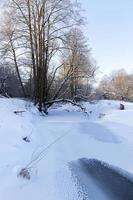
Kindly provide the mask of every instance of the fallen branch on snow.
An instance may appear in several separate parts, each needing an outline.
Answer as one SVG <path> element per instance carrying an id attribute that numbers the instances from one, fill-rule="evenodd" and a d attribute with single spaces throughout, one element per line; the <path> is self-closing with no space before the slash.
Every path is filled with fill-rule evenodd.
<path id="1" fill-rule="evenodd" d="M 58 99 L 56 100 L 52 100 L 48 102 L 45 103 L 46 106 L 51 107 L 53 104 L 58 103 L 64 102 L 65 103 L 70 103 L 75 106 L 79 107 L 81 110 L 82 111 L 89 116 L 89 115 L 85 107 L 84 107 L 80 104 L 79 104 L 74 101 L 67 99 Z"/>
<path id="2" fill-rule="evenodd" d="M 27 111 L 14 111 L 15 114 L 21 114 Z"/>

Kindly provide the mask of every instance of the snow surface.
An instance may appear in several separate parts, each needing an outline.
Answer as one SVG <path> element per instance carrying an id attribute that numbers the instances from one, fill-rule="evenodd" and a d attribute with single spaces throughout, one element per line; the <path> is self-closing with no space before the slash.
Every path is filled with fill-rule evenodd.
<path id="1" fill-rule="evenodd" d="M 127 171 L 133 174 L 133 125 L 132 121 L 133 115 L 133 104 L 124 102 L 126 110 L 121 111 L 119 108 L 119 101 L 102 101 L 91 104 L 89 103 L 83 103 L 89 114 L 89 116 L 81 112 L 80 109 L 69 104 L 64 104 L 56 105 L 51 108 L 48 116 L 41 116 L 35 107 L 29 102 L 23 101 L 25 100 L 0 98 L 0 200 L 45 200 L 79 200 L 83 199 L 79 192 L 75 182 L 72 177 L 71 171 L 69 168 L 69 163 L 81 158 L 96 159 L 100 160 Z M 19 171 L 27 166 L 29 168 L 31 179 L 28 180 L 18 177 Z M 22 139 L 27 136 L 30 142 L 26 142 Z M 14 111 L 26 111 L 24 112 L 15 114 Z"/>

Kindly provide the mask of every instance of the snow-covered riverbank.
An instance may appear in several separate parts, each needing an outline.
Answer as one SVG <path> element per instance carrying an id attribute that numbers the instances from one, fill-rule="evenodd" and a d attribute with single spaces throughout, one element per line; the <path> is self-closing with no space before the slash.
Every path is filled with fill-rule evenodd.
<path id="1" fill-rule="evenodd" d="M 68 104 L 64 105 L 56 105 L 52 108 L 51 108 L 48 116 L 41 116 L 35 107 L 28 102 L 22 100 L 1 98 L 0 101 L 0 186 L 0 199 L 9 200 L 30 200 L 28 199 L 37 200 L 79 200 L 84 198 L 79 194 L 79 190 L 73 178 L 69 167 L 69 163 L 85 157 L 89 159 L 97 159 L 106 162 L 111 165 L 124 169 L 128 172 L 133 173 L 133 161 L 132 157 L 133 147 L 133 125 L 132 121 L 133 115 L 133 104 L 129 103 L 125 103 L 125 110 L 119 110 L 119 102 L 115 101 L 101 101 L 96 104 L 83 103 L 89 113 L 89 117 L 81 112 L 79 108 L 73 106 Z M 32 161 L 29 168 L 31 179 L 27 180 L 21 178 L 17 176 L 21 169 L 27 166 Z M 22 139 L 26 137 L 30 140 L 30 142 L 26 142 Z M 21 113 L 14 113 L 14 111 L 26 111 Z"/>

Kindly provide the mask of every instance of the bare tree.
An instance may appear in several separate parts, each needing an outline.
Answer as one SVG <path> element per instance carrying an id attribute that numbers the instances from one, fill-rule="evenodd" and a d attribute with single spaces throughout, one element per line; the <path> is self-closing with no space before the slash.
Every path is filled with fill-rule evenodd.
<path id="1" fill-rule="evenodd" d="M 109 98 L 123 100 L 132 100 L 133 94 L 133 79 L 132 75 L 127 74 L 124 70 L 118 70 L 120 71 L 113 72 L 110 77 L 105 78 L 100 82 L 99 89 L 102 93 L 104 97 Z"/>
<path id="2" fill-rule="evenodd" d="M 16 73 L 18 77 L 19 82 L 21 86 L 22 91 L 24 96 L 26 96 L 25 90 L 24 87 L 20 73 L 20 69 L 19 68 L 20 66 L 18 60 L 19 54 L 18 56 L 19 46 L 16 39 L 17 37 L 14 26 L 16 25 L 12 23 L 11 15 L 9 18 L 8 12 L 6 13 L 5 14 L 5 20 L 4 20 L 1 28 L 0 39 L 0 50 L 2 59 L 5 60 L 5 64 L 8 60 L 8 63 L 9 61 L 11 66 L 13 62 L 16 72 Z"/>
<path id="3" fill-rule="evenodd" d="M 53 61 L 57 60 L 63 48 L 63 38 L 66 31 L 75 25 L 78 25 L 82 21 L 80 17 L 79 12 L 77 5 L 72 2 L 74 1 L 66 0 L 22 0 L 10 0 L 10 9 L 14 14 L 12 22 L 13 23 L 18 25 L 13 27 L 15 32 L 18 36 L 16 39 L 16 44 L 19 40 L 19 45 L 22 41 L 23 46 L 23 50 L 25 47 L 25 53 L 27 57 L 29 56 L 28 51 L 30 52 L 31 68 L 32 77 L 34 88 L 34 93 L 33 97 L 36 104 L 39 106 L 39 110 L 42 111 L 47 112 L 47 108 L 46 103 L 48 100 L 50 90 L 52 86 L 55 75 L 60 65 L 57 61 L 52 74 L 52 81 L 49 85 L 48 77 L 51 70 Z"/>
<path id="4" fill-rule="evenodd" d="M 93 61 L 92 60 L 90 54 L 90 49 L 88 49 L 87 43 L 85 38 L 82 32 L 79 28 L 75 27 L 76 28 L 73 28 L 66 34 L 64 38 L 64 42 L 65 48 L 63 56 L 63 69 L 61 69 L 62 76 L 66 77 L 67 73 L 69 72 L 70 75 L 68 80 L 70 96 L 72 100 L 73 99 L 78 96 L 85 94 L 82 90 L 83 88 L 85 91 L 85 87 L 82 86 L 87 86 L 87 90 L 88 89 L 90 88 L 88 87 L 91 81 L 94 80 L 95 74 L 97 68 Z M 89 93 L 86 89 L 86 95 L 88 93 Z"/>

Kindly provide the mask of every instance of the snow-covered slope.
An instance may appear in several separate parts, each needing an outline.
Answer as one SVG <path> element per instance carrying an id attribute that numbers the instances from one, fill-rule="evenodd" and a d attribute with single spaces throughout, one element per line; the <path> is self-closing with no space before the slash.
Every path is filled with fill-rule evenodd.
<path id="1" fill-rule="evenodd" d="M 132 157 L 133 147 L 133 125 L 132 121 L 133 115 L 133 104 L 129 103 L 124 103 L 126 109 L 122 111 L 119 108 L 119 101 L 101 101 L 95 104 L 83 103 L 90 115 L 83 114 L 80 109 L 69 104 L 61 105 L 56 105 L 52 108 L 51 108 L 48 116 L 41 116 L 36 109 L 31 103 L 16 99 L 9 99 L 1 98 L 0 101 L 0 186 L 0 200 L 30 200 L 28 199 L 37 200 L 77 200 L 83 199 L 79 192 L 71 175 L 71 172 L 69 168 L 69 163 L 82 158 L 95 159 L 101 160 L 119 168 L 121 168 L 129 172 L 133 173 L 133 161 Z M 20 169 L 27 167 L 31 177 L 29 181 L 18 176 Z M 31 142 L 26 142 L 22 139 L 26 136 Z M 20 112 L 14 113 L 14 111 L 26 111 L 24 112 Z"/>

